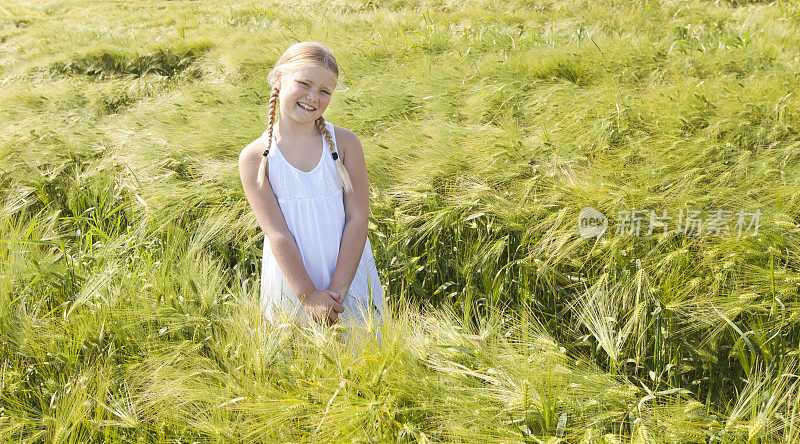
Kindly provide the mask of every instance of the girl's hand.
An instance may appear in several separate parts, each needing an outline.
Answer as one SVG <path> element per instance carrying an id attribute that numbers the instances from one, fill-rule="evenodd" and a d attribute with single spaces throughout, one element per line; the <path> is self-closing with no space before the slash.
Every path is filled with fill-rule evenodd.
<path id="1" fill-rule="evenodd" d="M 325 326 L 329 326 L 339 322 L 338 314 L 343 312 L 344 308 L 341 303 L 341 297 L 337 292 L 329 290 L 315 290 L 302 299 L 301 301 L 309 317 L 319 324 Z"/>

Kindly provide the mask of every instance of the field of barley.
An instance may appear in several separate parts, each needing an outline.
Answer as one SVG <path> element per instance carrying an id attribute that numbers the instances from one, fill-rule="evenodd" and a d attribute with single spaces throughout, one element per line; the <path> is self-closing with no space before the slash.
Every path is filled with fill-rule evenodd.
<path id="1" fill-rule="evenodd" d="M 9 0 L 0 11 L 0 440 L 19 443 L 438 442 L 610 443 L 689 442 L 798 442 L 800 434 L 800 1 L 668 0 L 513 0 L 500 4 L 486 0 L 60 1 Z M 326 121 L 355 131 L 364 146 L 370 183 L 370 239 L 386 295 L 387 317 L 361 337 L 340 327 L 322 330 L 263 324 L 258 303 L 263 235 L 240 187 L 237 154 L 266 129 L 267 74 L 281 53 L 293 42 L 310 40 L 330 46 L 339 61 L 341 82 L 326 113 Z M 585 233 L 601 223 L 607 228 L 597 237 Z"/>

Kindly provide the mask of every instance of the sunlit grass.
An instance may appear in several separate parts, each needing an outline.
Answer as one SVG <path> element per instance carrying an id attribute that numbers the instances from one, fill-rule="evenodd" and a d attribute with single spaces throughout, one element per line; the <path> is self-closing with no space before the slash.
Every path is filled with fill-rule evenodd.
<path id="1" fill-rule="evenodd" d="M 7 442 L 308 442 L 711 442 L 792 442 L 797 440 L 800 214 L 798 61 L 800 8 L 796 2 L 725 1 L 511 2 L 500 11 L 492 2 L 280 1 L 269 5 L 253 2 L 38 3 L 20 0 L 0 7 L 0 434 Z M 334 49 L 343 77 L 325 118 L 358 134 L 364 146 L 371 188 L 370 239 L 387 296 L 387 318 L 360 331 L 265 323 L 258 304 L 262 235 L 241 190 L 236 162 L 239 150 L 261 134 L 266 123 L 266 73 L 283 50 L 296 40 L 318 40 Z M 615 233 L 619 210 L 665 211 L 762 210 L 760 233 L 690 236 L 678 232 L 629 235 Z M 603 212 L 612 224 L 600 240 L 579 237 L 577 215 L 587 205 Z"/>

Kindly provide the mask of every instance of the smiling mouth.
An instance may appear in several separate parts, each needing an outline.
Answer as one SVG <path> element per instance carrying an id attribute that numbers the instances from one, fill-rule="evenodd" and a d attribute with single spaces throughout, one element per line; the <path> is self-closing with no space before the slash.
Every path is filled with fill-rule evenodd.
<path id="1" fill-rule="evenodd" d="M 297 102 L 298 106 L 303 109 L 307 111 L 314 111 L 317 109 L 308 105 L 302 104 L 304 103 Z"/>

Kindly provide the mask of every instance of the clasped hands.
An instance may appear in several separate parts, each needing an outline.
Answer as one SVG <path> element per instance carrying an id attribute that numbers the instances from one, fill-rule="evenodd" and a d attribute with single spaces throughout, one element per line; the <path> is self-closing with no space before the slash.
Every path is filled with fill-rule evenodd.
<path id="1" fill-rule="evenodd" d="M 301 301 L 309 317 L 319 324 L 325 326 L 330 326 L 339 322 L 338 315 L 344 311 L 343 303 L 344 299 L 342 293 L 346 294 L 346 291 L 338 291 L 330 289 L 322 290 L 314 289 L 311 293 L 307 294 Z"/>

